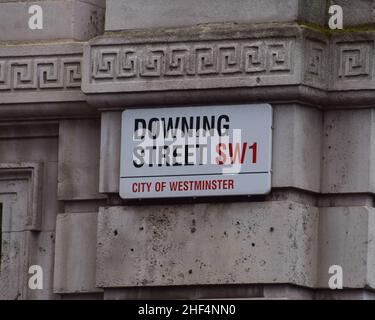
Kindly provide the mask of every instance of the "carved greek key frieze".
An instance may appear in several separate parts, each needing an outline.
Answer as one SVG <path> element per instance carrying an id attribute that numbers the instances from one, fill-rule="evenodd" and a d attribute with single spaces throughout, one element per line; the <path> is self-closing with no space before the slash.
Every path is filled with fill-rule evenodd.
<path id="1" fill-rule="evenodd" d="M 356 43 L 337 43 L 338 59 L 337 61 L 338 65 L 338 79 L 355 79 L 372 78 L 373 49 L 373 42 L 365 42 L 361 43 L 356 42 Z"/>
<path id="2" fill-rule="evenodd" d="M 81 84 L 81 56 L 53 57 L 49 56 L 45 58 L 38 57 L 6 58 L 0 57 L 0 91 L 31 90 L 56 89 L 69 89 L 80 88 Z"/>
<path id="3" fill-rule="evenodd" d="M 161 45 L 95 45 L 91 47 L 91 72 L 89 78 L 91 83 L 110 82 L 118 82 L 122 83 L 146 81 L 155 79 L 159 80 L 178 79 L 211 78 L 249 76 L 259 74 L 267 75 L 278 74 L 293 74 L 294 44 L 294 39 L 273 40 L 266 39 L 261 41 L 245 40 L 240 40 L 236 42 L 221 41 L 213 41 L 206 43 L 199 43 L 181 44 L 177 43 Z"/>
<path id="4" fill-rule="evenodd" d="M 334 50 L 333 55 L 332 53 L 334 78 L 332 80 L 332 87 L 337 90 L 346 89 L 370 89 L 375 88 L 375 84 L 373 80 L 373 76 L 374 70 L 373 71 L 374 61 L 374 41 L 355 41 L 351 42 L 339 42 L 335 43 Z"/>
<path id="5" fill-rule="evenodd" d="M 324 42 L 314 39 L 306 39 L 305 48 L 306 57 L 305 62 L 305 66 L 304 79 L 306 83 L 313 86 L 322 87 L 326 87 L 328 84 L 328 75 L 327 71 L 328 65 L 328 45 Z"/>
<path id="6" fill-rule="evenodd" d="M 370 35 L 354 37 L 338 36 L 328 38 L 310 30 L 301 35 L 275 36 L 244 35 L 238 39 L 191 40 L 187 41 L 148 43 L 132 43 L 120 41 L 115 38 L 105 41 L 92 42 L 85 52 L 85 60 L 89 62 L 84 74 L 83 89 L 84 93 L 117 92 L 139 92 L 173 90 L 252 87 L 283 85 L 303 85 L 328 91 L 345 90 L 358 90 L 375 89 L 374 75 L 375 71 L 375 41 Z"/>

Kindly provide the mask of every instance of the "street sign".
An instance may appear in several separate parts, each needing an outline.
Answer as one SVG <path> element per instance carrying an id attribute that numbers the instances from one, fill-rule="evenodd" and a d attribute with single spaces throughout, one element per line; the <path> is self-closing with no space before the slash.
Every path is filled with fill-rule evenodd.
<path id="1" fill-rule="evenodd" d="M 251 105 L 196 106 L 192 107 L 131 109 L 122 112 L 120 197 L 126 199 L 221 196 L 248 195 L 267 194 L 271 189 L 272 129 L 272 107 L 267 104 Z"/>

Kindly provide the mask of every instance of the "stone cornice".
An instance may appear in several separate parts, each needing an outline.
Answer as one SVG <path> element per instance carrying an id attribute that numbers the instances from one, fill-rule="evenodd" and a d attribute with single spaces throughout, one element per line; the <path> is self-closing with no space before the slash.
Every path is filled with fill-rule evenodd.
<path id="1" fill-rule="evenodd" d="M 346 32 L 329 34 L 296 24 L 263 24 L 253 25 L 217 24 L 187 28 L 140 30 L 105 34 L 86 43 L 74 42 L 2 44 L 0 48 L 0 118 L 9 115 L 21 116 L 28 105 L 35 107 L 36 112 L 28 112 L 28 116 L 36 115 L 43 109 L 46 117 L 51 110 L 53 116 L 60 114 L 52 104 L 59 103 L 65 114 L 68 104 L 75 105 L 73 114 L 87 113 L 86 101 L 100 109 L 130 107 L 139 105 L 230 102 L 243 101 L 267 101 L 273 103 L 286 103 L 295 102 L 330 108 L 339 107 L 371 107 L 375 105 L 375 32 Z M 79 103 L 85 110 L 76 110 Z M 82 50 L 84 54 L 82 64 Z"/>
<path id="2" fill-rule="evenodd" d="M 70 102 L 85 101 L 85 97 L 81 90 L 81 72 L 82 50 L 82 43 L 56 43 L 50 44 L 46 43 L 38 44 L 5 45 L 0 47 L 0 104 L 40 103 L 55 102 Z"/>
<path id="3" fill-rule="evenodd" d="M 367 32 L 334 34 L 328 37 L 326 33 L 295 24 L 263 24 L 259 25 L 220 25 L 150 31 L 139 31 L 124 33 L 111 33 L 90 41 L 84 48 L 84 66 L 82 90 L 88 95 L 88 101 L 100 108 L 118 108 L 143 104 L 212 102 L 223 101 L 235 101 L 239 99 L 285 102 L 295 101 L 327 107 L 362 106 L 366 107 L 375 105 L 375 65 L 374 56 L 375 33 Z"/>

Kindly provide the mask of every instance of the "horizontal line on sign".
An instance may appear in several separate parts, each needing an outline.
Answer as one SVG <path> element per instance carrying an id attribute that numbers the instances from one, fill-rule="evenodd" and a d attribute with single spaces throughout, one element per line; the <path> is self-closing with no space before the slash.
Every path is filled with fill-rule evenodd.
<path id="1" fill-rule="evenodd" d="M 148 176 L 129 176 L 119 177 L 122 178 L 152 178 L 171 177 L 180 177 L 199 176 L 232 176 L 236 175 L 253 174 L 266 174 L 271 172 L 265 171 L 263 172 L 242 172 L 234 174 L 214 174 L 216 173 L 208 174 L 188 174 L 172 175 L 168 175 Z"/>

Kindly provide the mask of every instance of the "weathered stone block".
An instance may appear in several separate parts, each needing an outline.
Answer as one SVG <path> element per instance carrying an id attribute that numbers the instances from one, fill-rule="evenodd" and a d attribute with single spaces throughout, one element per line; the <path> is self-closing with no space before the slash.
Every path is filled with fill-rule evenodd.
<path id="1" fill-rule="evenodd" d="M 375 149 L 371 147 L 375 140 L 375 132 L 374 128 L 375 122 L 373 109 L 364 109 L 360 110 L 338 110 L 325 112 L 324 119 L 324 138 L 322 178 L 322 193 L 366 193 L 375 191 Z"/>
<path id="2" fill-rule="evenodd" d="M 96 244 L 97 226 L 97 213 L 69 213 L 58 215 L 56 229 L 55 265 L 54 274 L 54 293 L 73 293 L 78 292 L 83 293 L 100 291 L 95 286 Z"/>
<path id="3" fill-rule="evenodd" d="M 56 224 L 56 218 L 58 211 L 57 189 L 58 171 L 58 166 L 57 162 L 49 162 L 44 165 L 45 170 L 45 174 L 43 183 L 44 195 L 43 200 L 44 204 L 43 205 L 43 209 L 42 230 L 47 231 L 54 231 Z"/>
<path id="4" fill-rule="evenodd" d="M 58 175 L 58 200 L 77 200 L 96 199 L 105 198 L 99 192 L 99 186 L 100 132 L 100 121 L 96 119 L 84 119 L 80 120 L 65 120 L 60 122 L 59 148 Z"/>
<path id="5" fill-rule="evenodd" d="M 0 299 L 12 300 L 21 299 L 27 299 L 27 273 L 28 269 L 26 256 L 27 256 L 27 232 L 3 232 L 2 235 L 1 244 L 2 248 L 0 278 Z"/>
<path id="6" fill-rule="evenodd" d="M 19 299 L 54 299 L 58 298 L 52 292 L 52 281 L 54 249 L 54 232 L 42 232 L 36 233 L 29 231 L 21 232 L 2 232 L 2 249 L 0 279 L 0 299 L 14 300 Z M 29 289 L 28 282 L 30 277 L 28 270 L 31 265 L 38 265 L 42 267 L 43 273 L 43 289 L 35 290 Z"/>
<path id="7" fill-rule="evenodd" d="M 97 276 L 97 287 L 117 287 L 218 284 L 273 283 L 289 283 L 305 286 L 314 286 L 316 279 L 316 269 L 318 209 L 288 201 L 262 203 L 204 204 L 199 205 L 116 207 L 101 208 L 98 221 Z"/>
<path id="8" fill-rule="evenodd" d="M 55 231 L 51 232 L 45 232 L 31 233 L 30 238 L 29 255 L 28 266 L 34 265 L 38 265 L 42 267 L 43 273 L 43 289 L 33 290 L 28 290 L 28 294 L 27 299 L 38 300 L 54 299 L 58 299 L 59 297 L 53 293 L 53 277 L 55 245 Z M 31 274 L 27 274 L 27 281 L 29 278 Z"/>
<path id="9" fill-rule="evenodd" d="M 239 23 L 248 22 L 256 23 L 263 22 L 278 22 L 295 21 L 299 19 L 319 23 L 324 23 L 323 19 L 326 15 L 324 1 L 320 1 L 313 0 L 313 4 L 307 4 L 312 1 L 285 0 L 281 2 L 277 0 L 233 0 L 229 2 L 224 0 L 208 0 L 204 1 L 194 0 L 128 0 L 124 1 L 120 0 L 108 0 L 106 14 L 106 31 L 146 28 L 165 27 L 176 27 L 207 23 L 228 22 L 235 22 Z M 304 7 L 309 5 L 309 11 Z"/>
<path id="10" fill-rule="evenodd" d="M 0 37 L 0 41 L 40 40 L 53 39 L 64 39 L 87 40 L 103 32 L 104 23 L 104 5 L 103 1 L 82 1 L 74 0 L 52 1 L 35 1 L 31 2 L 25 1 L 8 1 L 0 3 L 0 30 L 2 30 Z M 29 19 L 34 15 L 29 13 L 29 8 L 33 5 L 41 6 L 43 22 L 42 29 L 36 29 L 34 30 L 29 28 Z"/>
<path id="11" fill-rule="evenodd" d="M 354 1 L 350 0 L 336 0 L 331 2 L 333 3 L 342 6 L 344 13 L 344 27 L 348 27 L 353 26 L 370 24 L 375 22 L 375 18 L 373 13 L 375 2 L 374 0 L 358 0 Z"/>
<path id="12" fill-rule="evenodd" d="M 121 135 L 121 112 L 103 112 L 101 120 L 101 136 L 100 159 L 100 179 L 99 190 L 103 193 L 119 193 L 120 167 L 120 157 Z"/>
<path id="13" fill-rule="evenodd" d="M 57 141 L 56 137 L 34 137 L 36 138 L 24 139 L 5 139 L 1 141 L 0 146 L 0 162 L 5 163 L 35 162 L 40 162 L 57 161 Z"/>
<path id="14" fill-rule="evenodd" d="M 330 5 L 335 4 L 342 6 L 344 13 L 344 27 L 348 27 L 375 23 L 373 12 L 374 0 L 337 0 L 333 2 L 326 0 L 286 0 L 282 1 L 274 0 L 235 0 L 230 2 L 223 0 L 218 1 L 180 0 L 109 0 L 107 1 L 106 22 L 105 27 L 107 31 L 130 29 L 165 27 L 176 27 L 207 23 L 228 22 L 249 22 L 253 23 L 270 22 L 288 22 L 297 21 L 308 22 L 327 26 L 329 17 L 328 10 Z"/>
<path id="15" fill-rule="evenodd" d="M 323 122 L 321 110 L 313 108 L 305 107 L 298 105 L 288 105 L 280 106 L 275 105 L 274 110 L 273 159 L 272 164 L 273 170 L 272 183 L 272 187 L 293 187 L 316 192 L 320 192 L 320 186 L 322 131 Z"/>
<path id="16" fill-rule="evenodd" d="M 340 265 L 343 270 L 343 282 L 344 288 L 375 288 L 375 249 L 373 244 L 375 235 L 375 209 L 366 207 L 338 207 L 334 208 L 321 208 L 319 222 L 319 277 L 318 286 L 324 288 L 328 288 L 328 282 L 331 275 L 327 274 L 331 265 Z"/>

